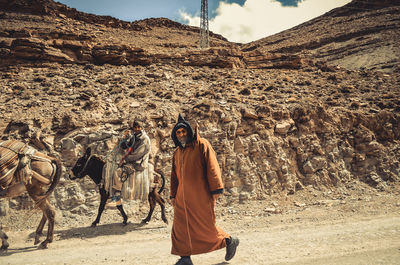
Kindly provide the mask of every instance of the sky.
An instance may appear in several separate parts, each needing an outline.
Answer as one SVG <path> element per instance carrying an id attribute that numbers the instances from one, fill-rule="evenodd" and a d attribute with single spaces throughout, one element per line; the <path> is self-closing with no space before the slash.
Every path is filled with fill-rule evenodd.
<path id="1" fill-rule="evenodd" d="M 209 28 L 212 32 L 220 34 L 232 42 L 246 43 L 266 37 L 293 27 L 325 13 L 337 7 L 340 7 L 352 1 L 350 0 L 208 0 L 209 22 Z M 201 0 L 89 0 L 56 0 L 56 1 L 83 12 L 99 15 L 107 15 L 129 22 L 142 19 L 164 17 L 185 24 L 199 27 L 200 23 L 200 16 Z"/>

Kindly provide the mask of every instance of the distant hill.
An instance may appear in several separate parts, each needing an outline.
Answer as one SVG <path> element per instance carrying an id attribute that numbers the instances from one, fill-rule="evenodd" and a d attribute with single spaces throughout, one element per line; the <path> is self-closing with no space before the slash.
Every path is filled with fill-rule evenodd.
<path id="1" fill-rule="evenodd" d="M 394 72 L 400 69 L 400 1 L 388 0 L 355 0 L 345 6 L 332 10 L 323 15 L 283 32 L 243 45 L 228 42 L 223 36 L 210 32 L 211 47 L 232 47 L 222 52 L 218 51 L 217 58 L 207 62 L 201 62 L 196 57 L 194 65 L 206 65 L 222 67 L 277 68 L 300 68 L 300 58 L 315 61 L 324 61 L 331 65 L 338 65 L 348 69 L 372 69 L 390 72 Z M 99 39 L 100 34 L 90 34 L 90 30 L 83 29 L 84 33 L 78 28 L 96 27 L 100 25 L 118 30 L 135 31 L 133 38 L 140 36 L 140 41 L 134 39 L 127 41 L 133 35 L 120 32 L 107 39 L 113 39 L 113 44 L 127 45 L 150 51 L 150 55 L 145 58 L 140 57 L 139 63 L 158 62 L 152 54 L 165 51 L 171 58 L 171 52 L 181 54 L 183 49 L 198 47 L 198 27 L 184 25 L 165 18 L 152 18 L 131 22 L 124 21 L 108 16 L 100 16 L 80 12 L 63 4 L 49 0 L 16 0 L 12 1 L 0 0 L 0 12 L 11 12 L 54 17 L 51 27 L 60 28 L 56 23 L 67 24 L 77 20 L 83 23 L 66 28 L 70 35 L 79 35 L 67 38 L 79 40 L 85 39 L 104 44 L 104 40 Z M 76 55 L 74 51 L 66 51 L 70 58 L 63 55 L 57 55 L 57 61 L 85 61 L 87 56 Z M 14 27 L 10 24 L 12 31 L 26 31 L 26 29 Z M 34 33 L 22 33 L 37 38 Z M 117 59 L 117 64 L 125 60 Z M 69 47 L 62 46 L 64 51 Z M 144 35 L 143 32 L 151 32 Z M 223 53 L 225 58 L 220 57 Z"/>
<path id="2" fill-rule="evenodd" d="M 241 46 L 243 51 L 259 51 L 263 53 L 279 53 L 300 54 L 308 58 L 326 61 L 330 64 L 338 65 L 350 69 L 360 69 L 360 68 L 381 70 L 390 72 L 400 70 L 400 1 L 390 0 L 355 0 L 345 6 L 335 9 L 323 15 L 283 32 Z"/>
<path id="3" fill-rule="evenodd" d="M 56 17 L 67 18 L 92 24 L 99 24 L 115 28 L 121 28 L 139 31 L 145 30 L 151 27 L 161 27 L 159 26 L 181 29 L 191 31 L 199 31 L 196 27 L 181 24 L 165 18 L 160 18 L 156 19 L 152 18 L 140 20 L 132 22 L 123 21 L 110 16 L 101 16 L 78 11 L 74 8 L 71 8 L 63 4 L 50 0 L 16 0 L 12 1 L 8 0 L 0 0 L 0 11 L 40 15 L 52 16 Z M 226 40 L 222 36 L 211 32 L 211 36 Z"/>

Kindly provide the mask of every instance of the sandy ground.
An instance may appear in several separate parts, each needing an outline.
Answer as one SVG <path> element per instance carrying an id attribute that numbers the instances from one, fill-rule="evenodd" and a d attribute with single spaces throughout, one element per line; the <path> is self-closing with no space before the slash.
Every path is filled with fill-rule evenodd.
<path id="1" fill-rule="evenodd" d="M 295 200 L 293 207 L 285 207 L 275 213 L 270 213 L 269 201 L 255 201 L 232 206 L 221 203 L 217 205 L 217 224 L 231 234 L 239 237 L 240 241 L 236 256 L 229 262 L 224 261 L 225 249 L 192 257 L 194 264 L 342 264 L 400 264 L 400 192 L 388 193 L 375 192 L 357 195 L 351 194 L 345 197 L 332 199 L 324 198 L 307 201 L 307 197 L 299 196 L 289 201 L 288 206 Z M 56 226 L 55 239 L 46 250 L 38 250 L 33 245 L 34 229 L 7 231 L 10 247 L 8 251 L 0 253 L 0 264 L 170 264 L 174 264 L 178 258 L 170 254 L 171 243 L 170 238 L 171 224 L 166 225 L 160 220 L 159 208 L 154 218 L 148 225 L 140 225 L 140 218 L 135 218 L 126 226 L 122 226 L 119 222 L 120 217 L 113 208 L 105 211 L 101 224 L 96 228 L 89 228 L 90 220 L 85 224 L 68 227 L 60 227 L 60 223 Z M 168 219 L 172 219 L 170 210 Z"/>

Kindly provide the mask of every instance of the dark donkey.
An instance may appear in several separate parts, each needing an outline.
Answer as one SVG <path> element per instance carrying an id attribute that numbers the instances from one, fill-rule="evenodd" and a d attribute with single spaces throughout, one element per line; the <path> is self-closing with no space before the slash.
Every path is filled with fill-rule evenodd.
<path id="1" fill-rule="evenodd" d="M 98 210 L 98 214 L 95 220 L 91 226 L 94 227 L 99 223 L 101 216 L 106 204 L 107 200 L 110 196 L 109 192 L 106 191 L 103 185 L 101 185 L 102 181 L 102 174 L 103 168 L 105 164 L 100 158 L 94 155 L 91 155 L 91 149 L 89 146 L 86 151 L 83 157 L 79 158 L 72 169 L 73 176 L 69 176 L 71 180 L 78 179 L 82 178 L 87 175 L 98 185 L 101 198 L 100 199 L 100 204 Z M 148 199 L 150 206 L 150 210 L 146 218 L 142 220 L 142 223 L 148 223 L 150 220 L 155 207 L 157 203 L 161 206 L 162 220 L 166 223 L 168 223 L 167 219 L 165 215 L 165 201 L 160 195 L 164 188 L 165 184 L 165 180 L 164 175 L 158 172 L 161 176 L 162 182 L 161 188 L 157 191 L 155 187 L 149 192 Z M 123 217 L 123 224 L 127 224 L 128 218 L 121 203 L 121 205 L 117 205 L 117 208 L 120 212 Z"/>

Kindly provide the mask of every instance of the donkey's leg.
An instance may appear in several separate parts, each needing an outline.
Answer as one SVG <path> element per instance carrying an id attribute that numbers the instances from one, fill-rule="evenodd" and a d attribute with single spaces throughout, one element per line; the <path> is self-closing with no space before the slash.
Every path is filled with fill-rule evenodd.
<path id="1" fill-rule="evenodd" d="M 117 208 L 120 212 L 123 218 L 123 224 L 126 225 L 127 223 L 128 218 L 123 208 L 123 207 L 122 203 L 121 205 L 117 205 Z"/>
<path id="2" fill-rule="evenodd" d="M 43 230 L 45 224 L 48 219 L 49 223 L 49 227 L 53 227 L 54 223 L 54 218 L 55 212 L 50 206 L 48 198 L 44 198 L 37 195 L 42 193 L 42 186 L 36 182 L 32 180 L 31 184 L 26 185 L 26 189 L 28 193 L 33 200 L 36 204 L 42 211 L 43 215 L 41 220 L 36 230 L 35 239 L 34 245 L 38 244 L 40 240 L 39 240 Z M 49 229 L 47 235 L 47 239 L 37 248 L 46 248 L 48 243 L 49 235 L 50 233 L 51 239 L 51 243 L 53 236 L 53 231 Z M 51 225 L 51 219 L 53 223 Z"/>
<path id="3" fill-rule="evenodd" d="M 142 220 L 142 223 L 149 223 L 150 220 L 153 213 L 154 209 L 156 205 L 155 194 L 155 189 L 154 189 L 149 193 L 148 197 L 149 205 L 150 205 L 150 209 L 148 214 L 146 218 Z"/>
<path id="4" fill-rule="evenodd" d="M 161 209 L 161 217 L 164 223 L 168 224 L 168 221 L 165 214 L 165 200 L 159 195 L 161 194 L 156 193 L 156 195 L 155 195 L 157 203 L 160 205 Z"/>
<path id="5" fill-rule="evenodd" d="M 1 230 L 2 228 L 0 225 L 0 238 L 2 243 L 0 248 L 0 252 L 2 250 L 7 250 L 9 246 L 9 244 L 7 240 L 8 240 L 8 237 L 6 233 Z"/>
<path id="6" fill-rule="evenodd" d="M 53 241 L 54 231 L 55 213 L 56 213 L 54 208 L 49 202 L 47 198 L 45 202 L 45 203 L 41 205 L 41 208 L 45 216 L 47 217 L 48 221 L 48 230 L 46 239 L 40 244 L 38 248 L 40 249 L 44 249 L 47 248 L 48 243 L 50 243 Z"/>
<path id="7" fill-rule="evenodd" d="M 104 210 L 107 200 L 109 196 L 107 192 L 106 192 L 104 188 L 99 188 L 99 192 L 101 197 L 100 200 L 100 204 L 98 210 L 98 214 L 95 220 L 91 225 L 91 227 L 97 227 L 95 226 L 99 223 L 102 213 Z"/>
<path id="8" fill-rule="evenodd" d="M 36 230 L 35 237 L 34 245 L 37 245 L 40 241 L 40 237 L 42 234 L 43 229 L 45 224 L 47 220 L 47 218 L 45 214 L 44 215 L 44 212 L 41 220 Z"/>

